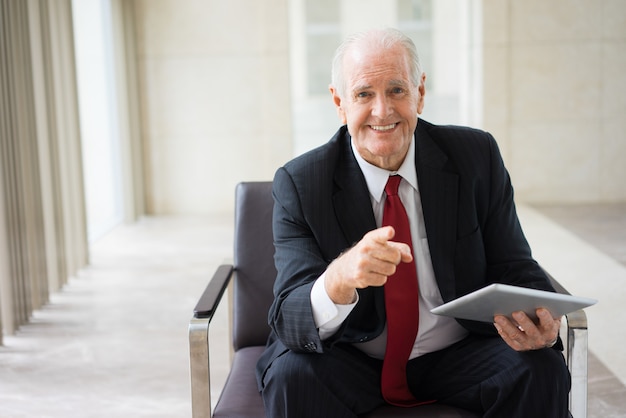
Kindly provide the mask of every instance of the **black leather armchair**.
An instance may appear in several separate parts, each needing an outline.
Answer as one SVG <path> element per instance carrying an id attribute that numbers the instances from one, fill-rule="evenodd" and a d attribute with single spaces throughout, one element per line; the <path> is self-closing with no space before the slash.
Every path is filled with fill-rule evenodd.
<path id="1" fill-rule="evenodd" d="M 267 323 L 267 313 L 273 298 L 272 288 L 276 273 L 273 261 L 273 248 L 271 223 L 273 203 L 271 193 L 271 182 L 239 183 L 236 189 L 234 256 L 234 265 L 221 265 L 216 271 L 196 306 L 189 327 L 190 361 L 192 404 L 193 417 L 265 418 L 262 399 L 258 392 L 254 373 L 256 362 L 263 351 L 270 329 Z M 231 310 L 232 344 L 233 352 L 230 373 L 212 414 L 211 408 L 209 354 L 209 326 L 217 307 L 228 287 L 232 289 Z M 587 385 L 587 328 L 586 317 L 583 311 L 578 311 L 566 316 L 561 333 L 566 348 L 565 354 L 572 376 L 572 390 L 570 396 L 570 411 L 577 418 L 586 416 Z M 397 417 L 478 417 L 474 413 L 438 404 L 433 404 L 410 408 L 382 407 L 364 416 L 368 418 Z M 553 281 L 559 292 L 566 292 L 559 284 Z"/>

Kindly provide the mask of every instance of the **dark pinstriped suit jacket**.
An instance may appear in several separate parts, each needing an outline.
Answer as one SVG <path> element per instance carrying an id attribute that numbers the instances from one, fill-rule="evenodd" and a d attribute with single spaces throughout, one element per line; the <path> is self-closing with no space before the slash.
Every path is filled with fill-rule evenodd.
<path id="1" fill-rule="evenodd" d="M 344 125 L 328 143 L 293 160 L 277 171 L 273 183 L 274 204 L 273 223 L 275 247 L 275 262 L 278 273 L 274 288 L 275 299 L 270 309 L 269 320 L 272 330 L 267 348 L 256 367 L 259 379 L 275 357 L 287 350 L 322 353 L 336 343 L 367 341 L 379 335 L 384 327 L 385 319 L 383 287 L 372 287 L 359 290 L 360 300 L 340 330 L 329 340 L 321 342 L 314 323 L 310 301 L 310 290 L 315 280 L 338 255 L 361 239 L 365 233 L 376 227 L 367 186 L 351 150 L 349 133 Z M 495 141 L 489 133 L 469 128 L 434 125 L 420 119 L 415 132 L 417 174 L 429 247 L 437 283 L 444 301 L 449 301 L 493 282 L 498 282 L 543 289 L 552 289 L 543 271 L 531 257 L 530 249 L 520 227 L 514 205 L 512 186 Z M 459 320 L 471 333 L 496 334 L 491 324 Z"/>

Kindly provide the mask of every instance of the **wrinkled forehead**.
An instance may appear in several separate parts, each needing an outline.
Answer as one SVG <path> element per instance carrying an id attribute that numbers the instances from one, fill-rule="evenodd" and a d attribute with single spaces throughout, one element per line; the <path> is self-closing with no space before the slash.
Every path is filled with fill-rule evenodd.
<path id="1" fill-rule="evenodd" d="M 403 48 L 396 46 L 395 47 L 386 49 L 367 47 L 358 48 L 354 47 L 349 50 L 344 57 L 343 74 L 346 84 L 347 90 L 354 90 L 357 86 L 380 85 L 412 85 L 411 81 L 409 60 Z"/>

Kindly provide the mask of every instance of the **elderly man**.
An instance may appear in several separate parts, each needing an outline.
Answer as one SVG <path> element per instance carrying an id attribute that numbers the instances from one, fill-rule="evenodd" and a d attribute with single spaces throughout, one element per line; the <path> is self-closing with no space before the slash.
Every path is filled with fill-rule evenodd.
<path id="1" fill-rule="evenodd" d="M 514 321 L 498 315 L 491 324 L 432 315 L 429 309 L 494 282 L 553 291 L 545 274 L 533 259 L 516 216 L 511 183 L 492 135 L 464 127 L 436 126 L 418 118 L 424 108 L 425 80 L 413 42 L 397 30 L 373 30 L 350 37 L 338 48 L 334 60 L 330 92 L 343 125 L 328 143 L 295 159 L 277 171 L 273 183 L 274 206 L 273 223 L 277 275 L 269 321 L 272 331 L 266 350 L 256 370 L 268 417 L 356 417 L 388 402 L 401 407 L 436 401 L 475 411 L 487 417 L 568 417 L 567 400 L 570 381 L 557 338 L 561 318 L 553 318 L 546 309 L 538 309 L 536 324 L 521 312 L 513 314 Z"/>

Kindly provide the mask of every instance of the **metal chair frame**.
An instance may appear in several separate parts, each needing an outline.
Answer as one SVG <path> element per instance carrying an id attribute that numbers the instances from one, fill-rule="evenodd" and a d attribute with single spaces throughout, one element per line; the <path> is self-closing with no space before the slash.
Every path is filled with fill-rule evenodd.
<path id="1" fill-rule="evenodd" d="M 209 418 L 218 415 L 212 415 L 210 367 L 210 347 L 209 330 L 212 320 L 221 300 L 239 279 L 236 264 L 237 257 L 235 254 L 235 264 L 224 264 L 218 267 L 199 300 L 189 324 L 189 339 L 192 410 L 194 418 Z M 586 418 L 587 414 L 587 319 L 584 311 L 580 310 L 566 315 L 562 322 L 561 335 L 564 345 L 564 356 L 571 374 L 572 384 L 569 399 L 570 411 L 575 418 Z M 232 384 L 231 380 L 236 380 L 236 384 L 246 390 L 241 395 L 241 402 L 246 403 L 246 396 L 260 396 L 256 390 L 253 366 L 243 372 L 245 382 L 242 384 L 240 365 L 237 371 L 238 377 L 233 379 L 233 369 L 230 373 L 226 385 Z M 247 356 L 247 363 L 254 364 L 264 346 L 252 346 L 258 349 L 250 350 L 245 346 L 231 352 L 231 365 L 237 356 Z M 445 417 L 460 417 L 458 410 L 441 405 L 428 407 L 424 416 Z M 238 195 L 247 188 L 262 187 L 268 190 L 269 182 L 262 183 L 243 183 L 238 186 Z M 233 319 L 234 299 L 231 295 L 230 300 L 229 330 L 233 330 Z M 557 292 L 568 294 L 565 288 L 552 277 L 548 275 Z M 266 317 L 268 312 L 257 312 L 261 316 Z M 406 412 L 393 413 L 403 417 Z M 253 410 L 249 416 L 256 416 Z M 236 213 L 236 224 L 238 218 Z M 252 198 L 250 203 L 254 203 Z"/>

